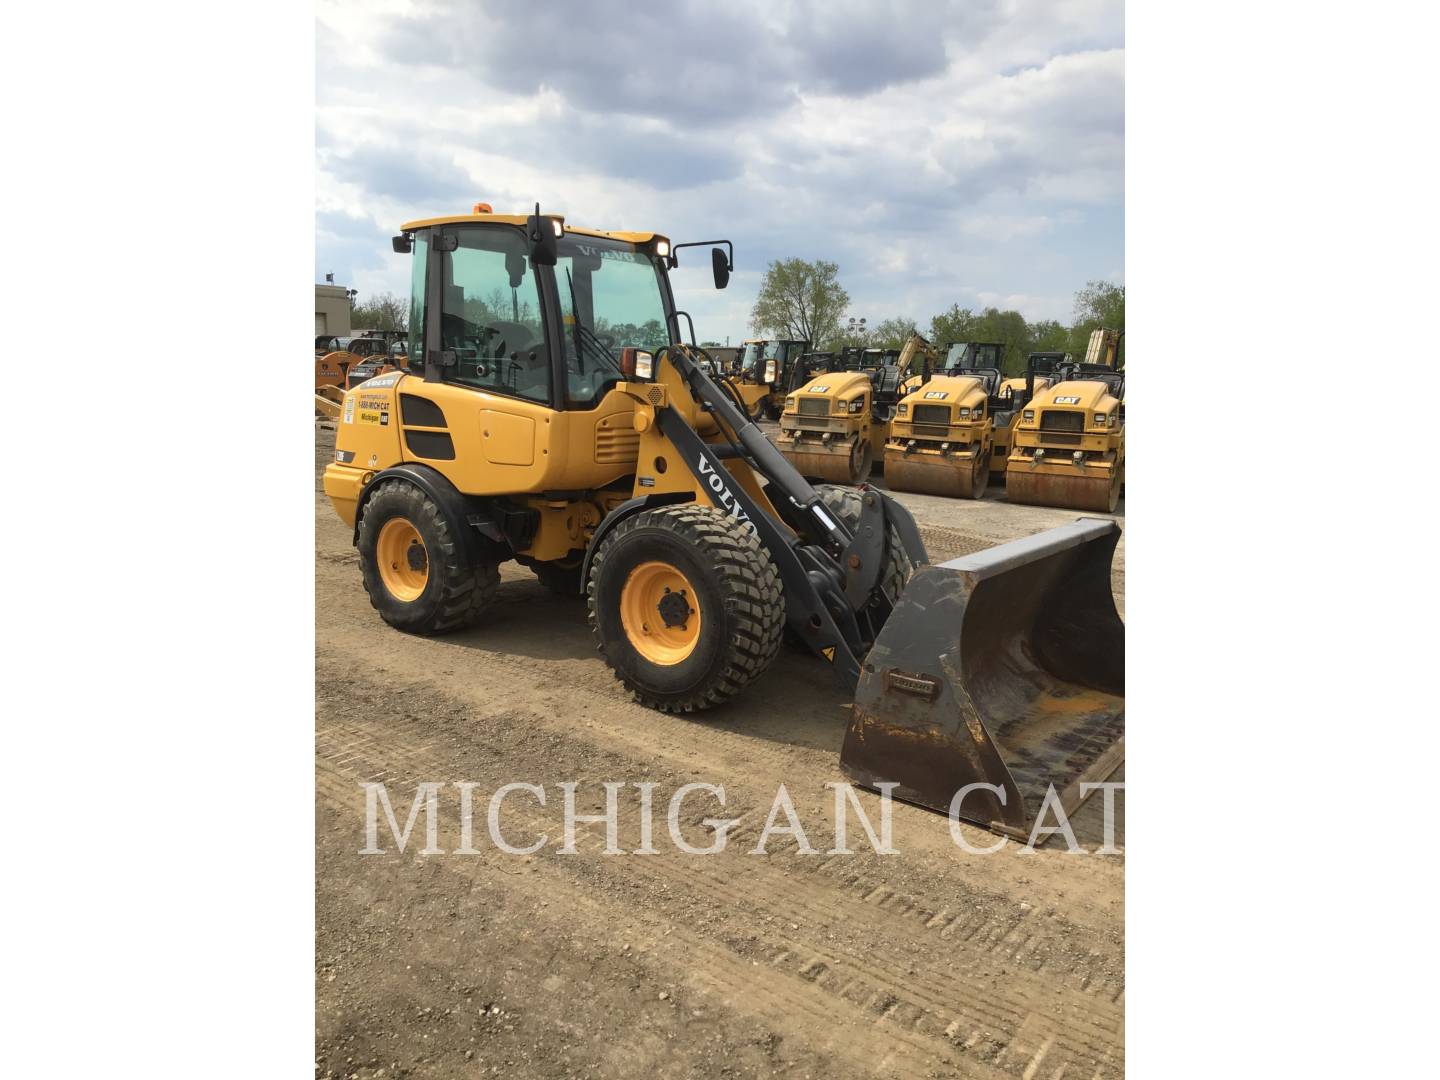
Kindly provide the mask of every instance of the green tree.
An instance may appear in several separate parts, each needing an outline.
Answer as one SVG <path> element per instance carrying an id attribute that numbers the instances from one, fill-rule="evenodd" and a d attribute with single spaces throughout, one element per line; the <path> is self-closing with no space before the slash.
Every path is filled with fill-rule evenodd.
<path id="1" fill-rule="evenodd" d="M 866 343 L 868 347 L 884 349 L 900 349 L 911 334 L 916 331 L 917 324 L 914 319 L 902 316 L 883 320 L 868 331 Z"/>
<path id="2" fill-rule="evenodd" d="M 352 304 L 351 323 L 356 330 L 366 329 L 383 330 L 404 330 L 408 329 L 409 298 L 387 292 L 373 297 L 363 303 Z"/>
<path id="3" fill-rule="evenodd" d="M 931 319 L 929 340 L 938 347 L 951 343 L 978 340 L 977 332 L 979 319 L 971 309 L 952 304 L 949 310 Z"/>
<path id="4" fill-rule="evenodd" d="M 838 264 L 821 260 L 812 262 L 796 258 L 770 262 L 752 311 L 751 323 L 756 332 L 786 339 L 801 339 L 811 342 L 814 349 L 839 337 L 841 315 L 849 305 L 849 296 L 837 280 Z"/>
<path id="5" fill-rule="evenodd" d="M 1091 281 L 1075 294 L 1072 326 L 1069 341 L 1069 351 L 1079 359 L 1084 358 L 1090 335 L 1096 329 L 1103 328 L 1124 331 L 1125 286 L 1101 281 Z"/>
<path id="6" fill-rule="evenodd" d="M 1029 325 L 1030 337 L 1029 352 L 1044 351 L 1063 352 L 1069 349 L 1070 329 L 1056 320 L 1043 320 Z"/>

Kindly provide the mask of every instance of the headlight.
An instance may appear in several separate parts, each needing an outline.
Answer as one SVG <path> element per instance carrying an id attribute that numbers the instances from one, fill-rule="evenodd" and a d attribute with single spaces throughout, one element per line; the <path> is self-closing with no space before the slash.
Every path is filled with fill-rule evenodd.
<path id="1" fill-rule="evenodd" d="M 961 420 L 969 419 L 970 415 L 970 409 L 967 407 L 961 407 L 959 410 L 959 416 Z"/>
<path id="2" fill-rule="evenodd" d="M 1034 420 L 1035 416 L 1034 410 L 1024 410 L 1022 416 L 1023 420 L 1029 422 Z"/>
<path id="3" fill-rule="evenodd" d="M 653 377 L 653 354 L 645 351 L 639 351 L 636 356 L 635 371 L 637 379 L 648 380 Z"/>
<path id="4" fill-rule="evenodd" d="M 1096 413 L 1094 416 L 1094 423 L 1098 426 L 1104 426 L 1106 423 L 1106 415 L 1102 413 Z"/>
<path id="5" fill-rule="evenodd" d="M 904 416 L 908 414 L 908 404 L 899 404 L 897 411 L 897 415 Z"/>
<path id="6" fill-rule="evenodd" d="M 858 413 L 862 411 L 864 404 L 864 398 L 857 398 L 849 403 L 848 408 L 849 412 L 852 414 Z"/>
<path id="7" fill-rule="evenodd" d="M 774 383 L 777 379 L 777 365 L 775 360 L 771 359 L 766 361 L 764 369 L 764 381 L 767 383 Z"/>
<path id="8" fill-rule="evenodd" d="M 655 244 L 655 251 L 656 255 L 663 258 L 668 256 L 670 252 L 670 246 L 668 241 L 660 240 Z"/>
<path id="9" fill-rule="evenodd" d="M 1112 427 L 1116 426 L 1117 419 L 1116 415 L 1112 413 L 1108 417 L 1108 425 L 1106 426 Z"/>
<path id="10" fill-rule="evenodd" d="M 795 410 L 795 398 L 791 397 L 786 399 L 785 408 L 790 411 Z"/>
<path id="11" fill-rule="evenodd" d="M 564 232 L 563 223 L 559 220 L 555 219 L 551 219 L 555 237 L 560 238 L 564 236 Z"/>

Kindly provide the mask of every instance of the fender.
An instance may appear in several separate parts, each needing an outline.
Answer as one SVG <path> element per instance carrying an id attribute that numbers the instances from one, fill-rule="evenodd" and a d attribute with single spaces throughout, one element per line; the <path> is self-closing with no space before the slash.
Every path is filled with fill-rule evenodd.
<path id="1" fill-rule="evenodd" d="M 432 467 L 417 463 L 403 463 L 378 472 L 362 491 L 358 500 L 352 545 L 358 545 L 358 533 L 364 507 L 380 483 L 388 479 L 402 479 L 418 488 L 434 501 L 446 518 L 453 533 L 460 537 L 471 557 L 482 554 L 482 539 L 498 543 L 508 550 L 509 545 L 501 529 L 491 516 L 458 491 L 448 478 Z"/>
<path id="2" fill-rule="evenodd" d="M 678 503 L 695 501 L 691 492 L 671 492 L 635 497 L 621 504 L 603 519 L 595 529 L 586 550 L 581 569 L 581 589 L 583 594 L 588 579 L 594 554 L 610 531 L 623 520 L 645 510 Z"/>

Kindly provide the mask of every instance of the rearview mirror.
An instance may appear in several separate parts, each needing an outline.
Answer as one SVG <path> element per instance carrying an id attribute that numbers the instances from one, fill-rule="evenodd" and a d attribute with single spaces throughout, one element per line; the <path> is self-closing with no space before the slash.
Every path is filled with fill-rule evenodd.
<path id="1" fill-rule="evenodd" d="M 555 227 L 549 219 L 541 217 L 538 202 L 535 207 L 535 213 L 528 218 L 527 229 L 528 237 L 531 243 L 530 257 L 533 265 L 556 266 L 558 258 L 557 238 Z"/>
<path id="2" fill-rule="evenodd" d="M 727 286 L 730 274 L 730 267 L 724 249 L 718 248 L 712 248 L 712 266 L 715 285 L 716 289 L 723 289 Z"/>
<path id="3" fill-rule="evenodd" d="M 404 254 L 410 253 L 412 249 L 412 240 L 410 236 L 406 234 L 401 234 L 392 237 L 392 248 L 395 253 Z"/>
<path id="4" fill-rule="evenodd" d="M 505 261 L 506 270 L 509 277 L 509 284 L 512 289 L 518 288 L 523 281 L 525 270 L 525 262 L 524 257 L 521 253 L 512 251 L 506 254 Z"/>

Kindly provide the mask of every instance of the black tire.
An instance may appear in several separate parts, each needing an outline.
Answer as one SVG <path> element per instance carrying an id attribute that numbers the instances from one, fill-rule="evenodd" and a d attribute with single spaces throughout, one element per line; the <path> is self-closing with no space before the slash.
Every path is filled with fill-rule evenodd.
<path id="1" fill-rule="evenodd" d="M 880 588 L 892 605 L 900 595 L 915 567 L 892 524 L 887 529 L 886 565 L 879 579 Z M 862 493 L 857 489 L 840 485 L 820 484 L 814 486 L 827 509 L 854 531 L 860 520 L 862 508 Z"/>
<path id="2" fill-rule="evenodd" d="M 667 712 L 691 712 L 719 705 L 738 693 L 769 666 L 780 645 L 785 624 L 785 605 L 779 572 L 755 535 L 724 512 L 694 504 L 682 504 L 641 512 L 618 524 L 595 552 L 587 585 L 588 620 L 597 647 L 615 674 L 641 704 Z M 656 560 L 678 569 L 693 586 L 701 615 L 700 633 L 691 653 L 678 663 L 663 665 L 643 657 L 629 639 L 621 619 L 619 598 L 636 566 Z"/>
<path id="3" fill-rule="evenodd" d="M 783 411 L 782 407 L 775 404 L 772 397 L 768 396 L 760 400 L 760 409 L 764 417 L 772 421 L 778 421 Z"/>
<path id="4" fill-rule="evenodd" d="M 405 632 L 429 635 L 446 633 L 472 625 L 496 596 L 500 580 L 497 563 L 472 562 L 461 538 L 455 535 L 439 507 L 415 485 L 399 479 L 383 481 L 362 510 L 358 542 L 363 581 L 373 607 L 389 625 Z M 397 596 L 385 585 L 377 559 L 377 541 L 384 526 L 397 517 L 408 521 L 421 536 L 428 575 L 421 594 L 410 601 Z"/>

